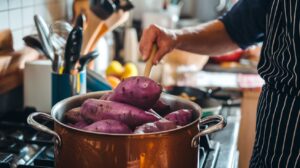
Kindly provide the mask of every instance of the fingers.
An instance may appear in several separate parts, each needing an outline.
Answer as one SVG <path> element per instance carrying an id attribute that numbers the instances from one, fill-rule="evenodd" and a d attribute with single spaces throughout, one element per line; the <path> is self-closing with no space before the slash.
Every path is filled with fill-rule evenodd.
<path id="1" fill-rule="evenodd" d="M 163 47 L 159 47 L 156 54 L 155 55 L 153 59 L 153 64 L 156 65 L 160 62 L 164 55 L 165 55 L 170 51 L 169 48 L 165 47 L 161 46 Z"/>
<path id="2" fill-rule="evenodd" d="M 149 57 L 150 56 L 153 45 L 156 41 L 158 32 L 159 31 L 157 27 L 153 25 L 150 26 L 150 27 L 144 30 L 140 41 L 140 47 L 139 49 L 142 55 L 142 58 L 145 60 L 147 60 Z"/>
<path id="3" fill-rule="evenodd" d="M 173 49 L 174 49 L 175 45 L 174 35 L 166 29 L 164 29 L 154 25 L 151 25 L 151 26 L 143 31 L 142 37 L 140 41 L 140 51 L 144 60 L 148 60 L 150 56 L 154 43 L 157 47 L 157 51 L 153 59 L 152 63 L 156 65 L 163 57 L 165 55 Z"/>

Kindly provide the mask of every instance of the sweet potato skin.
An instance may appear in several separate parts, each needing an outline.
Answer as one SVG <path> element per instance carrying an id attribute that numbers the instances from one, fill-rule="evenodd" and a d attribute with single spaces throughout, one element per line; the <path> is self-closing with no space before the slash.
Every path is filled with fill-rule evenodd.
<path id="1" fill-rule="evenodd" d="M 81 115 L 81 108 L 79 107 L 75 108 L 74 108 L 68 111 L 64 114 L 64 120 L 68 123 L 74 124 L 78 122 L 83 120 L 82 116 Z"/>
<path id="2" fill-rule="evenodd" d="M 83 120 L 81 121 L 80 121 L 74 124 L 67 124 L 70 126 L 76 128 L 81 129 L 89 125 L 88 123 Z"/>
<path id="3" fill-rule="evenodd" d="M 110 119 L 117 120 L 122 122 L 130 127 L 135 127 L 139 125 L 141 125 L 148 122 L 153 122 L 158 120 L 158 117 L 151 113 L 137 108 L 133 106 L 122 103 L 115 102 L 111 101 L 95 99 L 89 99 L 85 101 L 81 107 L 81 113 L 83 118 L 88 122 L 93 122 L 102 120 L 106 119 Z"/>
<path id="4" fill-rule="evenodd" d="M 112 94 L 112 92 L 107 92 L 109 93 L 106 93 L 100 97 L 100 100 L 110 100 L 110 98 Z"/>
<path id="5" fill-rule="evenodd" d="M 159 99 L 154 105 L 152 108 L 153 110 L 159 114 L 159 115 L 164 116 L 170 112 L 171 110 L 171 109 L 170 105 L 167 105 L 163 100 Z"/>
<path id="6" fill-rule="evenodd" d="M 134 129 L 134 133 L 137 134 L 150 133 L 163 131 L 177 128 L 177 124 L 176 126 L 175 122 L 164 119 L 163 119 L 155 122 L 153 122 L 144 124 L 138 127 L 136 127 L 135 131 Z"/>
<path id="7" fill-rule="evenodd" d="M 175 122 L 164 119 L 162 119 L 160 120 L 155 122 L 156 126 L 158 127 L 160 131 L 163 131 L 172 129 L 177 128 L 177 126 Z"/>
<path id="8" fill-rule="evenodd" d="M 159 98 L 162 91 L 162 87 L 154 81 L 151 79 L 146 77 L 140 76 L 134 76 L 136 77 L 131 77 L 127 78 L 120 83 L 115 89 L 113 93 L 110 97 L 110 100 L 113 101 L 129 104 L 142 109 L 144 110 L 148 110 L 149 109 L 156 103 Z"/>
<path id="9" fill-rule="evenodd" d="M 123 133 L 128 134 L 132 133 L 132 132 L 128 126 L 121 122 L 120 121 L 107 119 L 108 120 L 104 120 L 98 121 L 94 123 L 83 128 L 85 130 L 94 132 L 111 133 Z"/>
<path id="10" fill-rule="evenodd" d="M 185 125 L 190 124 L 188 123 L 192 122 L 192 111 L 187 109 L 182 109 L 175 111 L 168 114 L 164 117 L 166 119 L 170 121 L 172 121 L 176 123 L 176 125 L 184 126 Z"/>

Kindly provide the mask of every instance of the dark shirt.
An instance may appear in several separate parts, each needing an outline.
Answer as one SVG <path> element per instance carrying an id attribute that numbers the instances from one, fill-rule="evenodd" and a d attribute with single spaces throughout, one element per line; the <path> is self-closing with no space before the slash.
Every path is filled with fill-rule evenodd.
<path id="1" fill-rule="evenodd" d="M 227 31 L 230 36 L 241 48 L 245 48 L 257 42 L 263 41 L 260 61 L 258 65 L 258 72 L 270 88 L 293 95 L 300 96 L 300 17 L 300 0 L 239 0 L 235 6 L 231 10 L 222 17 L 220 19 L 224 24 Z"/>
<path id="2" fill-rule="evenodd" d="M 257 42 L 262 42 L 264 38 L 266 24 L 266 12 L 268 4 L 270 0 L 239 0 L 232 8 L 232 9 L 219 19 L 224 23 L 224 24 L 232 40 L 236 42 L 240 47 L 244 49 L 253 44 Z"/>

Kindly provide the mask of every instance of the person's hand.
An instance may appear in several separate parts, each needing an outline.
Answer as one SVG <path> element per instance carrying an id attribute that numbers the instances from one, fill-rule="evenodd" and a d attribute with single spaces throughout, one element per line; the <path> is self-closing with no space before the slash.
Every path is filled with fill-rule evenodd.
<path id="1" fill-rule="evenodd" d="M 157 64 L 163 57 L 163 56 L 171 51 L 176 47 L 177 43 L 176 38 L 176 34 L 170 30 L 165 29 L 157 26 L 155 25 L 151 25 L 150 27 L 144 30 L 140 41 L 140 46 L 139 48 L 141 53 L 144 60 L 147 60 L 150 56 L 153 45 L 157 45 L 157 51 L 153 59 L 153 64 Z"/>

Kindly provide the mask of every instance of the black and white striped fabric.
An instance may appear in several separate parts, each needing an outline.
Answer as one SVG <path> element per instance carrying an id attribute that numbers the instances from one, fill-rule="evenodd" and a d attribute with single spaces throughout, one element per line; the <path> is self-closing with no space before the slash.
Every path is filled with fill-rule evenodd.
<path id="1" fill-rule="evenodd" d="M 230 36 L 241 48 L 245 48 L 254 43 L 259 41 L 263 41 L 261 57 L 258 67 L 259 73 L 266 83 L 262 90 L 257 109 L 256 138 L 250 165 L 251 168 L 300 168 L 300 0 L 241 0 L 225 15 L 219 18 L 224 24 Z"/>
<path id="2" fill-rule="evenodd" d="M 259 101 L 257 117 L 256 134 L 255 146 L 254 147 L 250 167 L 255 168 L 267 167 L 270 168 L 300 168 L 300 128 L 299 123 L 300 119 L 299 115 L 300 105 L 300 97 L 293 96 L 271 88 L 267 86 L 264 86 Z"/>
<path id="3" fill-rule="evenodd" d="M 280 90 L 289 94 L 297 96 L 300 96 L 300 4 L 299 0 L 273 0 L 269 5 L 270 9 L 267 12 L 265 18 L 266 22 L 265 31 L 265 37 L 261 60 L 258 67 L 259 74 L 263 77 L 268 84 L 275 89 Z"/>
<path id="4" fill-rule="evenodd" d="M 259 73 L 266 82 L 266 86 L 264 86 L 259 102 L 257 113 L 256 137 L 254 149 L 250 167 L 291 168 L 300 168 L 300 0 L 273 0 L 266 15 L 266 23 L 265 38 L 260 61 L 258 68 Z"/>

